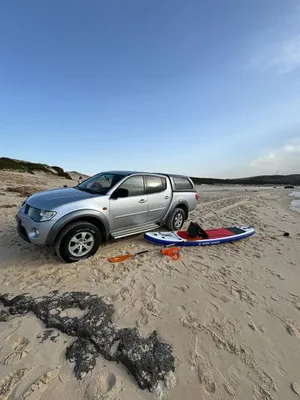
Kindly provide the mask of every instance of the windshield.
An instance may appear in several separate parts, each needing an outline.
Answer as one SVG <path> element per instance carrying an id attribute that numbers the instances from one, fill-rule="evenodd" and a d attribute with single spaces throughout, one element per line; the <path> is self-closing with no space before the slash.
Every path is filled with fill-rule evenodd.
<path id="1" fill-rule="evenodd" d="M 86 180 L 76 187 L 77 189 L 92 193 L 104 195 L 122 179 L 126 176 L 125 175 L 106 173 L 100 173 Z"/>

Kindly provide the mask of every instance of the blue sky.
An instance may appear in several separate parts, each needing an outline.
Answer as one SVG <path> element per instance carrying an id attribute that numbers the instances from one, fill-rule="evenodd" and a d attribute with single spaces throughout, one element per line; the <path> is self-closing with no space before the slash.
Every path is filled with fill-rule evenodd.
<path id="1" fill-rule="evenodd" d="M 35 0 L 19 1 L 11 0 L 0 4 L 0 156 L 43 162 L 90 174 L 109 169 L 129 169 L 174 172 L 198 176 L 234 177 L 267 173 L 300 173 L 300 6 L 298 0 L 213 0 L 209 1 L 189 0 L 134 0 L 96 1 L 61 0 L 45 1 Z"/>

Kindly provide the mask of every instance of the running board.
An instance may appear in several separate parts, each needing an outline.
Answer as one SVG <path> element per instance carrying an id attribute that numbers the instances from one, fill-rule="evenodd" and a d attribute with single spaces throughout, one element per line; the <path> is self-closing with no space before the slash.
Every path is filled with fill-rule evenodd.
<path id="1" fill-rule="evenodd" d="M 125 229 L 120 229 L 115 231 L 111 233 L 111 236 L 115 239 L 119 239 L 128 236 L 146 232 L 149 231 L 151 231 L 159 228 L 160 227 L 158 224 L 150 223 L 151 224 L 147 223 L 149 224 L 140 225 L 136 227 L 133 227 Z"/>

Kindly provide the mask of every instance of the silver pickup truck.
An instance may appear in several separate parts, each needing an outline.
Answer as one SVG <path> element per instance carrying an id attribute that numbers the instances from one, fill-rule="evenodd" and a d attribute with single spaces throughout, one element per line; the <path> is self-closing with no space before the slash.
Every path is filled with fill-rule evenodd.
<path id="1" fill-rule="evenodd" d="M 56 252 L 61 259 L 66 262 L 72 262 L 89 257 L 96 253 L 100 245 L 111 237 L 116 239 L 156 229 L 165 224 L 169 230 L 180 230 L 189 213 L 196 207 L 198 198 L 194 185 L 191 179 L 185 176 L 138 172 L 132 171 L 110 171 L 100 173 L 84 181 L 76 187 L 51 190 L 37 193 L 29 197 L 21 206 L 16 217 L 19 235 L 24 239 L 34 244 L 55 245 Z"/>

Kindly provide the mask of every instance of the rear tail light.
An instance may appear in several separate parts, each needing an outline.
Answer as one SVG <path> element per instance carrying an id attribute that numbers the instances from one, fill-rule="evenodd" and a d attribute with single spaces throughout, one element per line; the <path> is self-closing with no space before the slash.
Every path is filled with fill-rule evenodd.
<path id="1" fill-rule="evenodd" d="M 195 197 L 198 202 L 199 198 L 198 194 L 195 194 Z"/>

